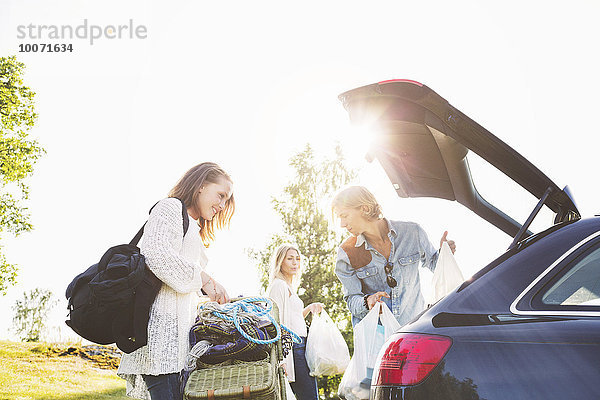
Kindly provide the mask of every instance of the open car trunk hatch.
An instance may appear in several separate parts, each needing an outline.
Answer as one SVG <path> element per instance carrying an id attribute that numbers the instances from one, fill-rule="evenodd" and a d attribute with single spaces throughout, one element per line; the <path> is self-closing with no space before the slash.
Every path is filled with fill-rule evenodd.
<path id="1" fill-rule="evenodd" d="M 579 213 L 568 193 L 562 190 L 535 166 L 513 149 L 453 106 L 428 87 L 417 82 L 406 80 L 392 80 L 369 85 L 345 92 L 339 96 L 353 123 L 366 125 L 378 133 L 369 151 L 370 156 L 378 159 L 400 197 L 434 197 L 457 201 L 511 236 L 517 235 L 522 225 L 488 202 L 476 190 L 469 169 L 466 156 L 470 149 L 539 199 L 545 198 L 544 203 L 556 214 L 555 223 L 579 218 Z"/>

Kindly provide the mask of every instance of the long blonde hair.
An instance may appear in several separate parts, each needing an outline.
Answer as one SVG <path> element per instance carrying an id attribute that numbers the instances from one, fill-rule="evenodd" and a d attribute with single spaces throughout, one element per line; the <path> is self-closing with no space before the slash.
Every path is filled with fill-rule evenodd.
<path id="1" fill-rule="evenodd" d="M 218 183 L 219 179 L 223 178 L 233 183 L 231 178 L 218 164 L 211 162 L 204 162 L 193 167 L 186 172 L 168 194 L 169 197 L 176 197 L 183 201 L 187 208 L 191 208 L 195 207 L 201 189 L 205 183 Z M 229 226 L 230 222 L 235 210 L 235 202 L 233 194 L 225 203 L 224 208 L 217 213 L 211 220 L 206 220 L 200 216 L 197 223 L 200 227 L 200 236 L 205 246 L 208 247 L 215 237 L 215 230 Z"/>
<path id="2" fill-rule="evenodd" d="M 271 264 L 269 274 L 269 286 L 273 283 L 274 279 L 278 278 L 285 281 L 285 277 L 281 271 L 281 267 L 289 250 L 295 250 L 301 258 L 302 256 L 298 248 L 290 244 L 281 244 L 273 254 L 271 258 Z M 292 287 L 295 291 L 299 284 L 302 268 L 299 268 L 299 273 L 293 276 L 292 281 Z"/>

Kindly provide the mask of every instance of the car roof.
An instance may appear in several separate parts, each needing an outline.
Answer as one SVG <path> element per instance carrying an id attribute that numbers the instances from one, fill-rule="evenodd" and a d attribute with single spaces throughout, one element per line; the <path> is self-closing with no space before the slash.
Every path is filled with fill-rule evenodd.
<path id="1" fill-rule="evenodd" d="M 469 151 L 474 152 L 539 199 L 544 198 L 544 203 L 556 214 L 555 223 L 578 219 L 579 213 L 567 190 L 562 190 L 534 165 L 508 145 L 457 109 L 428 87 L 418 82 L 410 80 L 389 80 L 361 87 L 343 93 L 338 97 L 349 114 L 352 123 L 365 124 L 378 133 L 370 148 L 368 158 L 377 158 L 383 167 L 400 197 L 433 197 L 457 201 L 511 236 L 517 235 L 523 226 L 481 196 L 473 183 L 466 156 Z"/>
<path id="2" fill-rule="evenodd" d="M 522 241 L 517 248 L 507 251 L 472 276 L 457 289 L 457 293 L 465 291 L 464 295 L 458 296 L 451 300 L 453 312 L 460 312 L 481 307 L 491 312 L 505 312 L 517 296 L 526 289 L 528 285 L 558 259 L 572 248 L 584 247 L 589 243 L 584 240 L 600 230 L 600 217 L 591 217 L 554 226 L 527 239 Z M 502 307 L 497 310 L 493 307 Z"/>

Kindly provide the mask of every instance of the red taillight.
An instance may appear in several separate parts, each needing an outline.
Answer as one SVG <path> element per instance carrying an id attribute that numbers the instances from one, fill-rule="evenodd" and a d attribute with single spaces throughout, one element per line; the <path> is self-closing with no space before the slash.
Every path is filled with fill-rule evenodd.
<path id="1" fill-rule="evenodd" d="M 419 82 L 413 80 L 405 79 L 392 79 L 388 80 L 385 80 L 377 83 L 380 85 L 390 83 L 399 82 L 410 83 L 415 84 L 421 87 L 423 86 L 423 84 Z"/>
<path id="2" fill-rule="evenodd" d="M 452 344 L 452 340 L 448 337 L 443 336 L 407 333 L 399 333 L 391 336 L 380 352 L 376 364 L 373 379 L 373 386 L 396 386 L 415 385 L 423 381 L 443 358 Z"/>

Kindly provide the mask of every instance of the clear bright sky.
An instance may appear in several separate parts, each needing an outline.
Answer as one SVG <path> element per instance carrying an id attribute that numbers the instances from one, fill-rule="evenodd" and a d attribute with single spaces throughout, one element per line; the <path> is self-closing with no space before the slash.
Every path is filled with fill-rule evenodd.
<path id="1" fill-rule="evenodd" d="M 258 294 L 258 275 L 243 249 L 260 248 L 281 225 L 269 202 L 291 178 L 287 159 L 309 142 L 319 155 L 332 154 L 335 141 L 342 141 L 351 164 L 360 170 L 360 183 L 371 189 L 382 203 L 386 217 L 420 222 L 436 247 L 444 229 L 458 243 L 457 260 L 467 278 L 505 250 L 512 239 L 456 203 L 434 199 L 399 199 L 380 166 L 363 161 L 369 137 L 349 125 L 348 116 L 336 96 L 346 90 L 388 79 L 405 78 L 422 82 L 525 156 L 560 186 L 569 185 L 584 216 L 600 212 L 595 166 L 600 142 L 597 126 L 600 60 L 598 53 L 600 2 L 584 1 L 560 2 L 402 1 L 160 1 L 4 0 L 0 5 L 0 56 L 16 55 L 27 67 L 24 82 L 36 92 L 37 122 L 31 133 L 47 151 L 29 182 L 32 191 L 29 206 L 35 230 L 15 238 L 4 237 L 1 245 L 9 261 L 20 266 L 18 282 L 0 301 L 0 338 L 9 336 L 13 304 L 25 291 L 38 287 L 50 289 L 61 302 L 51 312 L 51 326 L 62 326 L 61 336 L 66 337 L 64 290 L 73 277 L 98 260 L 107 247 L 129 241 L 145 220 L 149 208 L 166 193 L 190 166 L 209 160 L 218 162 L 233 175 L 237 209 L 230 231 L 220 233 L 209 251 L 209 271 L 235 295 Z M 145 26 L 145 38 L 110 39 L 68 39 L 39 39 L 18 39 L 18 26 L 81 26 L 87 18 L 87 26 Z M 536 203 L 532 198 L 518 196 L 512 186 L 477 168 L 477 161 L 471 161 L 472 172 L 483 195 L 523 222 Z M 72 53 L 18 53 L 20 43 L 72 43 Z"/>

